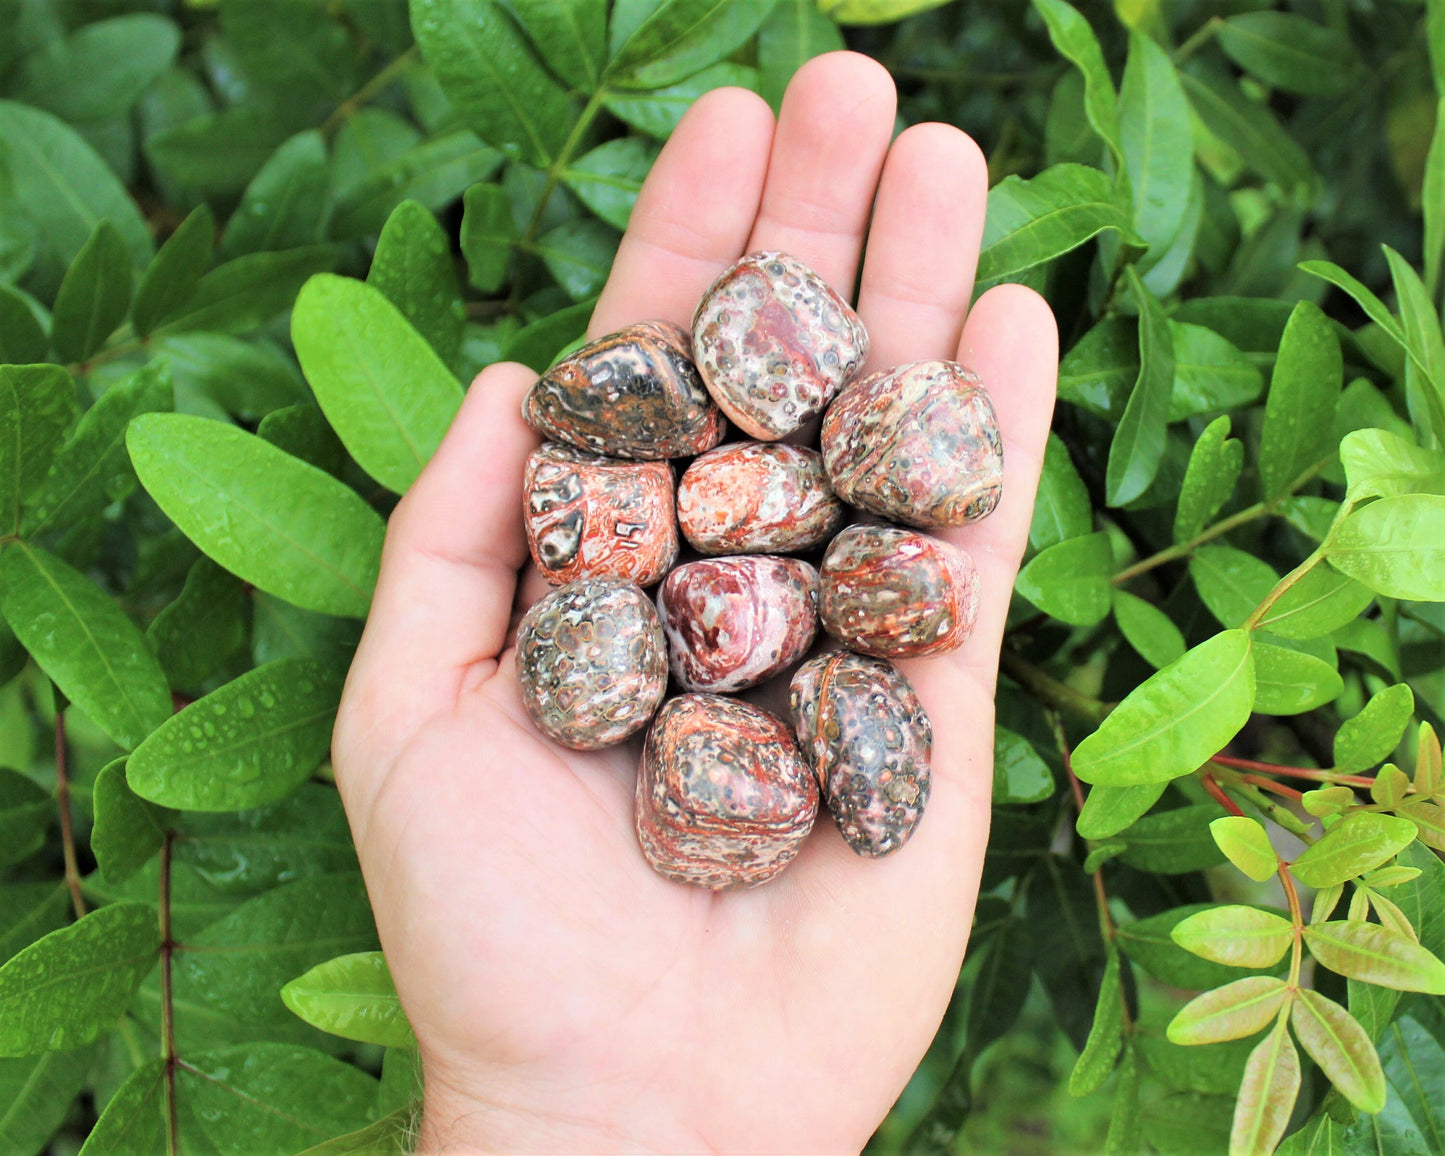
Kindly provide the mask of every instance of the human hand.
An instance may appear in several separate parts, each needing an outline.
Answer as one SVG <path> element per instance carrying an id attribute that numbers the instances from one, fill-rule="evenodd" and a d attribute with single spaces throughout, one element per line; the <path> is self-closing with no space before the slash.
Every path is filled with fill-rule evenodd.
<path id="1" fill-rule="evenodd" d="M 1058 341 L 1048 305 L 1025 287 L 999 286 L 968 309 L 985 208 L 986 163 L 968 136 L 942 124 L 912 126 L 890 145 L 897 99 L 888 73 L 866 57 L 839 52 L 810 61 L 790 84 L 777 125 L 763 100 L 738 88 L 714 91 L 697 102 L 669 140 L 646 183 L 589 328 L 592 337 L 653 317 L 684 323 L 715 275 L 746 251 L 777 248 L 797 255 L 848 296 L 868 237 L 857 307 L 873 339 L 868 368 L 953 356 L 977 371 L 993 396 L 1004 436 L 1003 502 L 988 520 L 939 535 L 967 548 L 979 568 L 982 598 L 974 636 L 953 655 L 902 662 L 934 726 L 933 799 L 914 838 L 895 857 L 859 859 L 824 816 L 789 870 L 760 889 L 716 894 L 670 883 L 651 871 L 637 846 L 632 815 L 638 743 L 587 754 L 562 750 L 536 732 L 522 706 L 509 634 L 522 610 L 545 589 L 528 560 L 521 516 L 522 465 L 538 440 L 519 418 L 520 399 L 535 376 L 518 364 L 493 365 L 476 379 L 445 441 L 392 516 L 371 616 L 348 679 L 333 744 L 334 761 L 387 957 L 421 1049 L 427 1083 L 422 1150 L 857 1152 L 903 1088 L 934 1035 L 955 983 L 971 923 L 990 816 L 994 692 L 1005 614 L 1027 533 L 1053 403 Z"/>

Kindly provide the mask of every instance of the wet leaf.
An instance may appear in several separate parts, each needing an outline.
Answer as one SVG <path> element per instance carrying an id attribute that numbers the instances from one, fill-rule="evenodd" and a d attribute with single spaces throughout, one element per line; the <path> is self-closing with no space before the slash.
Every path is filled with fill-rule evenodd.
<path id="1" fill-rule="evenodd" d="M 1103 531 L 1061 541 L 1040 552 L 1018 574 L 1015 583 L 1017 592 L 1053 618 L 1076 625 L 1093 625 L 1108 615 L 1112 603 L 1110 581 L 1113 570 L 1113 556 L 1108 534 Z"/>
<path id="2" fill-rule="evenodd" d="M 1220 849 L 1241 872 L 1257 882 L 1266 881 L 1276 874 L 1279 862 L 1266 830 L 1260 822 L 1247 816 L 1231 816 L 1216 817 L 1210 824 L 1211 834 Z"/>
<path id="3" fill-rule="evenodd" d="M 1118 952 L 1110 945 L 1092 1025 L 1085 1045 L 1069 1077 L 1068 1089 L 1071 1096 L 1080 1097 L 1088 1095 L 1099 1088 L 1112 1072 L 1124 1042 L 1125 995 L 1120 974 L 1121 966 Z"/>
<path id="4" fill-rule="evenodd" d="M 1160 669 L 1179 659 L 1185 653 L 1185 642 L 1183 636 L 1168 615 L 1150 603 L 1123 590 L 1115 589 L 1113 593 L 1113 608 L 1115 619 L 1126 641 L 1151 665 Z"/>
<path id="5" fill-rule="evenodd" d="M 391 1047 L 415 1047 L 415 1038 L 399 1002 L 389 968 L 381 952 L 365 952 L 340 956 L 317 965 L 281 988 L 281 999 L 297 1016 L 324 1031 L 349 1039 Z"/>
<path id="6" fill-rule="evenodd" d="M 1243 464 L 1243 444 L 1236 439 L 1228 438 L 1232 420 L 1226 415 L 1211 421 L 1197 440 L 1191 453 L 1182 484 L 1174 521 L 1174 541 L 1182 544 L 1193 540 L 1217 514 L 1232 494 Z"/>
<path id="7" fill-rule="evenodd" d="M 1416 827 L 1408 820 L 1384 814 L 1356 811 L 1348 814 L 1296 858 L 1290 870 L 1297 880 L 1310 887 L 1319 888 L 1345 882 L 1381 865 L 1415 840 Z"/>
<path id="8" fill-rule="evenodd" d="M 1173 340 L 1159 300 L 1143 286 L 1133 265 L 1124 272 L 1139 310 L 1139 374 L 1110 445 L 1105 482 L 1107 503 L 1112 506 L 1122 506 L 1143 494 L 1155 477 L 1165 450 L 1167 419 L 1174 378 Z"/>
<path id="9" fill-rule="evenodd" d="M 1414 697 L 1409 685 L 1401 683 L 1383 689 L 1374 695 L 1359 713 L 1342 724 L 1334 739 L 1334 760 L 1336 768 L 1343 771 L 1360 771 L 1370 768 L 1390 756 L 1399 744 L 1414 712 Z"/>
<path id="10" fill-rule="evenodd" d="M 1341 523 L 1324 547 L 1333 566 L 1380 594 L 1397 598 L 1427 601 L 1445 601 L 1445 495 L 1409 494 L 1383 498 L 1359 508 Z"/>
<path id="11" fill-rule="evenodd" d="M 1260 472 L 1266 499 L 1287 493 L 1297 479 L 1329 452 L 1332 419 L 1343 378 L 1342 359 L 1338 339 L 1329 320 L 1317 307 L 1302 301 L 1294 310 L 1282 338 L 1267 398 L 1260 454 Z"/>

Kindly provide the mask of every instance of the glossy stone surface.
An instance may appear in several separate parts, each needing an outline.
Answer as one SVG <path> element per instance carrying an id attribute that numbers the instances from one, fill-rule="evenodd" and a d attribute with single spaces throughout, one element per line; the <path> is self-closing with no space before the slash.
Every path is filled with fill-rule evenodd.
<path id="1" fill-rule="evenodd" d="M 535 564 L 548 583 L 558 585 L 590 577 L 613 577 L 646 586 L 661 580 L 676 559 L 679 543 L 674 507 L 672 466 L 665 461 L 635 462 L 589 454 L 561 444 L 546 443 L 529 456 L 524 472 L 523 513 L 530 551 Z"/>
<path id="2" fill-rule="evenodd" d="M 786 553 L 807 550 L 824 542 L 842 525 L 846 510 L 833 493 L 818 452 L 792 445 L 751 442 L 723 445 L 697 458 L 683 474 L 677 493 L 677 514 L 683 534 L 697 551 L 707 554 Z"/>
<path id="3" fill-rule="evenodd" d="M 665 642 L 654 605 L 635 585 L 612 579 L 586 579 L 560 588 L 533 604 L 518 626 L 516 660 L 523 700 L 530 717 L 543 734 L 572 749 L 594 749 L 616 744 L 645 726 L 664 698 L 667 681 Z"/>
<path id="4" fill-rule="evenodd" d="M 853 651 L 885 658 L 926 656 L 952 650 L 962 645 L 974 628 L 980 587 L 972 559 L 962 550 L 920 533 L 889 526 L 853 525 L 842 531 L 830 544 L 820 568 L 819 614 L 826 630 Z"/>
<path id="5" fill-rule="evenodd" d="M 1002 445 L 994 405 L 975 374 L 955 362 L 924 360 L 875 374 L 849 385 L 835 400 L 823 421 L 821 446 L 826 468 L 837 494 L 851 504 L 895 521 L 922 527 L 953 526 L 975 521 L 991 513 L 1001 499 L 1003 470 Z"/>
<path id="6" fill-rule="evenodd" d="M 689 694 L 669 700 L 657 715 L 644 744 L 637 786 L 635 817 L 639 843 L 650 865 L 670 880 L 715 890 L 756 886 L 778 875 L 798 853 L 816 818 L 819 794 L 814 777 L 798 750 L 788 727 L 781 719 L 749 703 L 707 694 Z"/>
<path id="7" fill-rule="evenodd" d="M 930 793 L 932 732 L 927 714 L 908 680 L 886 660 L 847 653 L 833 653 L 808 661 L 795 673 L 790 686 L 790 704 L 799 746 L 817 776 L 824 800 L 846 842 L 861 856 L 877 857 L 896 851 L 906 843 L 921 818 Z"/>
<path id="8" fill-rule="evenodd" d="M 722 415 L 707 393 L 691 359 L 691 341 L 686 331 L 670 322 L 656 321 L 634 325 L 586 345 L 542 375 L 523 400 L 523 418 L 542 435 L 591 452 L 632 459 L 653 460 L 694 455 L 718 445 L 725 430 Z"/>
<path id="9" fill-rule="evenodd" d="M 725 414 L 748 435 L 765 440 L 781 439 L 823 410 L 847 379 L 863 365 L 868 349 L 867 330 L 849 305 L 819 276 L 797 259 L 775 251 L 747 255 L 721 274 L 700 300 L 693 322 L 695 359 L 706 386 Z"/>
<path id="10" fill-rule="evenodd" d="M 675 568 L 663 582 L 658 594 L 658 605 L 673 675 L 684 688 L 693 691 L 730 692 L 757 685 L 804 656 L 816 634 L 818 571 L 800 559 L 756 555 L 741 557 L 699 560 Z"/>

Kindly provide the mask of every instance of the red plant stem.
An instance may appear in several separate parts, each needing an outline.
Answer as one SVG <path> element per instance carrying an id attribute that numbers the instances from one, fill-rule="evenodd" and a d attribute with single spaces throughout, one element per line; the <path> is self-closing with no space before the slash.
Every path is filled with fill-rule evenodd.
<path id="1" fill-rule="evenodd" d="M 1240 780 L 1263 790 L 1291 799 L 1298 800 L 1303 797 L 1303 792 L 1279 783 L 1274 780 L 1261 776 L 1247 773 L 1240 776 Z"/>
<path id="2" fill-rule="evenodd" d="M 1327 770 L 1280 765 L 1239 758 L 1218 753 L 1210 761 L 1228 767 L 1325 783 L 1357 786 L 1368 788 L 1373 785 L 1373 779 L 1367 776 L 1348 774 Z"/>
<path id="3" fill-rule="evenodd" d="M 1231 814 L 1237 816 L 1243 816 L 1244 812 L 1228 795 L 1212 775 L 1206 771 L 1201 776 L 1201 782 L 1207 792 L 1214 798 Z"/>
<path id="4" fill-rule="evenodd" d="M 176 945 L 172 933 L 171 910 L 171 866 L 174 831 L 166 830 L 159 858 L 159 913 L 161 938 L 160 971 L 163 1059 L 164 1063 L 164 1088 L 167 1116 L 167 1156 L 176 1156 L 179 1146 L 178 1117 L 175 1090 L 175 1071 L 177 1063 L 175 1040 L 172 977 L 172 957 Z"/>
<path id="5" fill-rule="evenodd" d="M 65 871 L 65 882 L 70 892 L 76 917 L 80 920 L 86 913 L 86 905 L 83 897 L 75 847 L 71 813 L 65 731 L 64 710 L 57 710 L 55 721 L 55 758 L 57 793 Z"/>
<path id="6" fill-rule="evenodd" d="M 1278 874 L 1289 905 L 1293 926 L 1293 934 L 1290 987 L 1298 987 L 1302 963 L 1302 940 L 1304 925 L 1301 904 L 1296 887 L 1287 863 L 1281 857 L 1279 861 Z"/>

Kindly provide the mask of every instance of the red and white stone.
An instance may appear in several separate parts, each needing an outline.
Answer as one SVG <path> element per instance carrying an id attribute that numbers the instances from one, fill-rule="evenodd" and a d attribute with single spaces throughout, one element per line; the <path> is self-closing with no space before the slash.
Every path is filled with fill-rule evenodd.
<path id="1" fill-rule="evenodd" d="M 800 559 L 755 555 L 729 558 L 704 559 L 679 566 L 668 575 L 658 592 L 658 606 L 673 675 L 689 691 L 733 692 L 762 683 L 805 655 L 816 634 L 818 572 Z"/>
<path id="2" fill-rule="evenodd" d="M 750 436 L 771 441 L 785 437 L 821 411 L 866 360 L 869 338 L 862 322 L 846 301 L 812 270 L 792 256 L 777 252 L 749 254 L 722 273 L 699 302 L 693 321 L 694 354 L 701 377 L 725 415 Z"/>
<path id="3" fill-rule="evenodd" d="M 524 521 L 533 562 L 549 584 L 559 585 L 589 577 L 614 577 L 645 586 L 658 582 L 675 562 L 680 542 L 674 512 L 673 469 L 667 461 L 635 462 L 589 454 L 564 445 L 545 443 L 529 456 L 524 472 Z"/>
<path id="4" fill-rule="evenodd" d="M 688 694 L 670 700 L 660 709 L 644 743 L 635 798 L 635 823 L 640 846 L 651 867 L 672 881 L 715 890 L 756 886 L 778 875 L 799 852 L 816 818 L 819 794 L 814 776 L 799 753 L 787 724 L 768 712 L 744 702 L 708 694 Z"/>
<path id="5" fill-rule="evenodd" d="M 683 474 L 676 497 L 678 518 L 684 536 L 697 551 L 707 554 L 783 553 L 807 551 L 825 541 L 843 524 L 845 509 L 833 492 L 817 451 L 793 445 L 749 442 L 723 445 L 697 458 Z"/>

